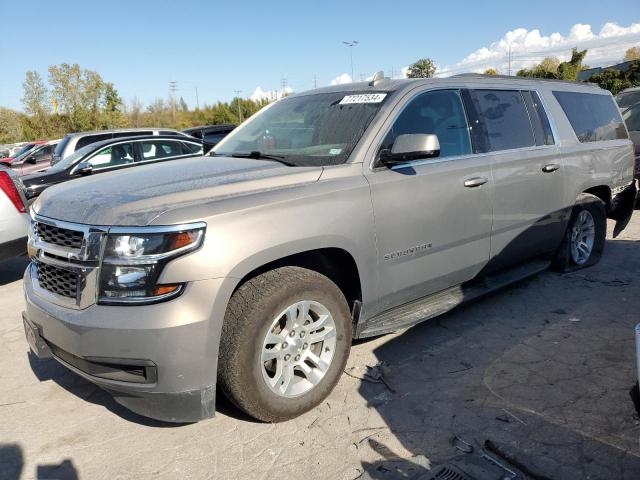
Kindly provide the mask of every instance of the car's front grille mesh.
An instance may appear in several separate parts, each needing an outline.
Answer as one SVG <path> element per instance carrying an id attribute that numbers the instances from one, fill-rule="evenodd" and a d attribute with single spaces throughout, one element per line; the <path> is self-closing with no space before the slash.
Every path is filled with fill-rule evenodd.
<path id="1" fill-rule="evenodd" d="M 35 232 L 40 239 L 44 242 L 55 245 L 69 248 L 80 249 L 82 245 L 84 234 L 82 231 L 71 230 L 58 227 L 40 222 L 36 222 L 35 227 Z"/>
<path id="2" fill-rule="evenodd" d="M 36 264 L 38 279 L 40 287 L 53 293 L 63 296 L 75 299 L 78 291 L 78 274 L 72 271 L 61 268 L 56 266 L 37 262 Z"/>

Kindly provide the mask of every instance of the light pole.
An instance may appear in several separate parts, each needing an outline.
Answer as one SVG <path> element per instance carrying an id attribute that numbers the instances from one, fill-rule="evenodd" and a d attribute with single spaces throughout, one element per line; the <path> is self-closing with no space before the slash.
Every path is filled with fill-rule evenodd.
<path id="1" fill-rule="evenodd" d="M 353 83 L 354 79 L 353 60 L 353 47 L 358 45 L 360 43 L 356 40 L 354 40 L 350 42 L 348 41 L 343 41 L 343 45 L 344 44 L 349 47 L 350 54 L 351 74 L 351 79 Z"/>

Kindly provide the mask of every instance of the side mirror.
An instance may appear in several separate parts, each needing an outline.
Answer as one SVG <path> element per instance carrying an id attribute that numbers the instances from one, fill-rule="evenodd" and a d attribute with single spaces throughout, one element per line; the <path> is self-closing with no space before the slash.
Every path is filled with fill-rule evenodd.
<path id="1" fill-rule="evenodd" d="M 380 157 L 381 162 L 386 165 L 391 165 L 410 161 L 420 159 L 438 157 L 440 153 L 440 145 L 436 134 L 405 134 L 398 136 L 395 140 L 391 150 L 385 150 L 381 152 Z"/>
<path id="2" fill-rule="evenodd" d="M 27 163 L 32 164 L 36 164 L 37 162 L 37 161 L 36 157 L 32 155 L 33 156 L 29 156 L 25 161 Z"/>
<path id="3" fill-rule="evenodd" d="M 71 172 L 72 175 L 76 174 L 83 175 L 89 175 L 93 172 L 93 167 L 90 163 L 86 162 L 81 162 L 75 166 Z"/>

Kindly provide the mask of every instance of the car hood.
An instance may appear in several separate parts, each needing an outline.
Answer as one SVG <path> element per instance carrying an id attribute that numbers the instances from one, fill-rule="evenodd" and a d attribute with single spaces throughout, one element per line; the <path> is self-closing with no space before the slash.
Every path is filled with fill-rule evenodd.
<path id="1" fill-rule="evenodd" d="M 145 226 L 151 223 L 155 218 L 171 209 L 181 206 L 233 196 L 243 195 L 317 181 L 322 173 L 322 167 L 290 167 L 271 161 L 223 157 L 199 157 L 124 169 L 116 172 L 92 175 L 56 185 L 44 191 L 32 206 L 34 212 L 44 217 L 76 223 L 95 225 Z"/>

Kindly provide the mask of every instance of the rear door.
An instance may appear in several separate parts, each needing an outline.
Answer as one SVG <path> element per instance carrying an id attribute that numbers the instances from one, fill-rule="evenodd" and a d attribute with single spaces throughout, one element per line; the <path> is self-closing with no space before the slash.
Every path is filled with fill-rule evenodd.
<path id="1" fill-rule="evenodd" d="M 493 219 L 491 242 L 491 260 L 485 272 L 502 269 L 535 257 L 547 255 L 556 250 L 561 241 L 566 223 L 567 212 L 564 206 L 564 190 L 563 165 L 543 106 L 537 93 L 528 91 L 497 89 L 476 89 L 465 91 L 464 96 L 467 109 L 472 117 L 474 145 L 477 152 L 487 155 L 491 160 L 494 186 Z"/>
<path id="2" fill-rule="evenodd" d="M 416 160 L 389 168 L 376 161 L 372 169 L 366 169 L 365 174 L 370 184 L 375 221 L 378 252 L 380 305 L 375 308 L 381 311 L 464 282 L 474 277 L 486 264 L 489 258 L 492 214 L 492 184 L 489 158 L 472 154 L 469 130 L 460 91 L 455 89 L 421 92 L 406 103 L 382 138 L 377 152 L 391 148 L 397 136 L 404 134 L 429 133 L 438 135 L 441 148 L 439 157 Z"/>

